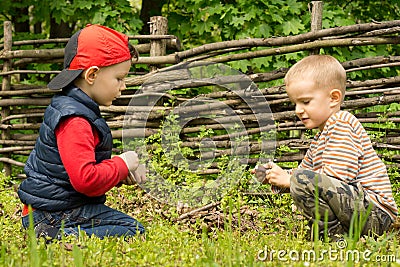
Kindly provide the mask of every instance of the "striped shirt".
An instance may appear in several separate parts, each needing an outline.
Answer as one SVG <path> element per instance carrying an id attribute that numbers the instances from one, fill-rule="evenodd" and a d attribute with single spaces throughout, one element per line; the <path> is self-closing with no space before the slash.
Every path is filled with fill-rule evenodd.
<path id="1" fill-rule="evenodd" d="M 373 148 L 369 137 L 362 125 L 355 116 L 346 111 L 338 111 L 329 118 L 325 125 L 324 129 L 315 136 L 304 158 L 298 168 L 308 169 L 315 172 L 324 174 L 332 178 L 338 179 L 348 184 L 355 184 L 360 183 L 372 202 L 390 215 L 394 221 L 399 211 L 398 210 L 392 194 L 391 184 L 387 172 L 386 167 L 377 155 Z"/>

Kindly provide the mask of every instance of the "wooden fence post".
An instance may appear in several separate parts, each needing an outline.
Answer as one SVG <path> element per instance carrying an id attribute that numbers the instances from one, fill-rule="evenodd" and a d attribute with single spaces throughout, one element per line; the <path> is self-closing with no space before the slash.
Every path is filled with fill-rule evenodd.
<path id="1" fill-rule="evenodd" d="M 311 16 L 311 32 L 312 32 L 323 29 L 322 28 L 322 22 L 323 6 L 323 2 L 321 1 L 312 1 L 311 3 L 312 7 Z M 319 48 L 316 48 L 310 51 L 310 55 L 313 55 L 321 53 Z"/>
<path id="2" fill-rule="evenodd" d="M 322 29 L 322 20 L 323 6 L 323 2 L 321 1 L 311 1 L 313 2 L 309 3 L 309 9 L 311 4 L 311 32 L 314 32 Z M 316 55 L 320 53 L 320 48 L 314 48 L 316 49 L 309 50 L 309 55 Z M 300 130 L 301 139 L 305 140 L 308 138 L 304 135 L 306 134 L 306 130 Z"/>
<path id="3" fill-rule="evenodd" d="M 4 51 L 12 51 L 12 25 L 11 21 L 4 21 Z M 10 90 L 11 79 L 11 75 L 4 75 L 2 79 L 2 91 L 6 91 Z M 3 68 L 3 72 L 11 71 L 12 65 L 12 59 L 4 59 Z M 3 164 L 3 171 L 6 176 L 10 176 L 12 172 L 11 164 L 4 161 Z M 2 140 L 10 140 L 11 135 L 10 134 L 10 128 L 3 128 L 1 131 Z M 4 119 L 10 115 L 10 107 L 5 106 L 0 109 L 1 118 Z M 11 152 L 3 153 L 4 158 L 11 158 Z M 3 148 L 7 145 L 3 144 Z"/>
<path id="4" fill-rule="evenodd" d="M 167 18 L 160 16 L 152 16 L 154 17 L 150 17 L 150 34 L 153 35 L 164 35 L 168 34 L 168 22 Z M 166 54 L 166 39 L 158 39 L 156 40 L 151 40 L 150 43 L 150 55 L 151 57 L 156 56 L 165 56 Z M 159 66 L 155 65 L 151 65 L 150 67 L 150 71 L 152 71 L 156 70 Z"/>

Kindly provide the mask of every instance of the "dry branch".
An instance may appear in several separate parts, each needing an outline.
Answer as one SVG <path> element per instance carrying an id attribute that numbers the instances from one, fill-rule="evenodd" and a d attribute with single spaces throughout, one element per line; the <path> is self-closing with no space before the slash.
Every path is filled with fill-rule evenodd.
<path id="1" fill-rule="evenodd" d="M 63 58 L 56 58 L 52 59 L 46 58 L 22 58 L 24 59 L 17 60 L 14 62 L 13 63 L 14 68 L 23 67 L 24 67 L 28 64 L 33 63 L 61 63 L 59 64 L 63 63 Z"/>
<path id="2" fill-rule="evenodd" d="M 179 40 L 176 36 L 172 35 L 167 35 L 169 34 L 164 35 L 160 34 L 155 34 L 153 35 L 129 35 L 128 38 L 130 39 L 147 40 L 159 40 L 168 39 L 175 40 Z"/>
<path id="3" fill-rule="evenodd" d="M 1 119 L 1 123 L 15 119 L 20 119 L 36 117 L 43 117 L 43 113 L 31 113 L 27 114 L 22 114 L 16 115 L 12 115 L 2 118 Z"/>
<path id="4" fill-rule="evenodd" d="M 167 49 L 177 51 L 181 50 L 181 45 L 178 39 L 167 39 L 166 42 Z M 150 43 L 146 43 L 144 44 L 140 44 L 132 45 L 135 47 L 139 54 L 149 54 L 150 52 Z"/>
<path id="5" fill-rule="evenodd" d="M 400 84 L 400 76 L 395 76 L 397 77 L 393 77 L 378 79 L 373 80 L 357 81 L 348 81 L 346 85 L 347 88 L 363 87 L 367 87 L 379 85 L 381 86 L 385 85 L 394 84 Z"/>
<path id="6" fill-rule="evenodd" d="M 25 99 L 15 98 L 13 99 L 0 99 L 0 107 L 20 106 L 30 105 L 41 106 L 48 106 L 50 103 L 51 102 L 51 98 L 47 98 L 29 99 Z"/>
<path id="7" fill-rule="evenodd" d="M 26 123 L 20 124 L 14 123 L 16 124 L 0 124 L 0 129 L 5 130 L 3 129 L 18 130 L 38 130 L 40 127 L 40 123 Z"/>
<path id="8" fill-rule="evenodd" d="M 9 158 L 0 157 L 0 162 L 4 162 L 10 164 L 20 167 L 24 167 L 25 165 L 25 164 Z"/>
<path id="9" fill-rule="evenodd" d="M 219 200 L 218 202 L 212 203 L 209 204 L 199 208 L 193 210 L 183 214 L 178 217 L 175 221 L 180 221 L 185 219 L 189 217 L 194 215 L 199 212 L 211 209 L 219 205 L 220 204 Z"/>
<path id="10" fill-rule="evenodd" d="M 385 44 L 400 44 L 400 37 L 388 37 L 386 38 L 361 38 L 321 40 L 311 42 L 302 44 L 297 44 L 288 46 L 255 51 L 238 54 L 229 55 L 209 60 L 216 63 L 222 63 L 230 61 L 234 61 L 268 56 L 285 54 L 289 53 L 298 52 L 306 50 L 310 50 L 318 48 L 331 47 L 356 46 L 376 45 Z"/>
<path id="11" fill-rule="evenodd" d="M 0 148 L 0 153 L 14 152 L 19 151 L 28 151 L 33 149 L 35 147 L 33 146 L 18 146 L 14 147 L 6 147 Z"/>
<path id="12" fill-rule="evenodd" d="M 355 46 L 377 45 L 388 44 L 400 44 L 400 37 L 365 37 L 363 38 L 334 39 L 324 40 L 319 40 L 301 44 L 296 44 L 268 49 L 229 55 L 213 58 L 208 58 L 204 60 L 215 63 L 223 63 L 233 61 L 249 59 L 291 53 L 307 50 L 312 50 L 317 48 L 332 47 Z M 174 54 L 163 56 L 144 57 L 140 57 L 138 61 L 134 62 L 134 64 L 176 64 L 184 60 L 179 55 L 180 51 Z"/>
<path id="13" fill-rule="evenodd" d="M 396 26 L 398 27 L 392 27 L 384 29 L 375 30 L 368 32 L 367 32 L 363 34 L 357 35 L 357 37 L 361 37 L 374 36 L 386 35 L 400 32 L 400 27 Z"/>
<path id="14" fill-rule="evenodd" d="M 333 28 L 310 32 L 293 36 L 266 38 L 253 38 L 229 41 L 207 44 L 188 50 L 176 53 L 179 59 L 183 59 L 213 51 L 229 48 L 244 47 L 253 47 L 276 46 L 300 43 L 307 41 L 310 41 L 329 36 L 341 35 L 351 33 L 359 33 L 388 28 L 392 28 L 400 25 L 400 20 L 399 20 L 385 22 L 360 24 Z"/>
<path id="15" fill-rule="evenodd" d="M 35 141 L 26 141 L 10 140 L 0 140 L 0 145 L 34 145 L 35 143 Z"/>
<path id="16" fill-rule="evenodd" d="M 42 88 L 38 89 L 32 89 L 18 90 L 0 91 L 0 95 L 1 97 L 8 96 L 20 96 L 39 95 L 52 95 L 56 92 L 58 92 L 58 90 L 53 90 Z"/>
<path id="17" fill-rule="evenodd" d="M 36 141 L 36 140 L 38 137 L 38 133 L 34 134 L 23 134 L 15 133 L 11 135 L 11 140 L 24 141 Z"/>
<path id="18" fill-rule="evenodd" d="M 34 50 L 22 50 L 4 51 L 4 50 L 0 52 L 0 59 L 5 59 L 26 58 L 63 58 L 64 54 L 64 49 L 36 49 Z"/>
<path id="19" fill-rule="evenodd" d="M 68 42 L 70 38 L 54 38 L 52 39 L 47 39 L 29 40 L 25 40 L 15 41 L 13 42 L 13 46 L 32 45 L 47 44 L 56 43 L 66 43 Z"/>
<path id="20" fill-rule="evenodd" d="M 400 56 L 376 56 L 378 57 L 361 58 L 345 62 L 342 63 L 342 66 L 347 70 L 349 70 L 353 68 L 358 68 L 366 66 L 382 64 L 394 62 L 399 62 L 400 60 Z"/>

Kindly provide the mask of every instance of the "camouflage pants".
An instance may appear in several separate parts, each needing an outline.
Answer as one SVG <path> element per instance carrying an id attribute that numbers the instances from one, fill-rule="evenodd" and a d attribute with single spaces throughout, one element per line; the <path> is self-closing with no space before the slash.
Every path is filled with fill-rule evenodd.
<path id="1" fill-rule="evenodd" d="M 328 235 L 341 234 L 348 233 L 353 216 L 364 217 L 361 221 L 365 220 L 365 216 L 368 215 L 364 226 L 361 232 L 362 235 L 366 235 L 372 232 L 379 235 L 383 234 L 389 227 L 392 222 L 390 216 L 372 203 L 366 195 L 361 185 L 349 185 L 337 179 L 333 179 L 321 174 L 308 170 L 299 169 L 294 172 L 291 178 L 290 192 L 296 205 L 310 222 L 310 225 L 317 221 L 319 228 L 320 235 L 322 238 L 325 227 L 327 227 Z M 318 189 L 318 213 L 316 213 L 316 189 Z M 319 214 L 319 220 L 316 220 L 316 214 Z M 368 212 L 369 205 L 373 208 Z M 324 219 L 327 215 L 327 220 Z"/>

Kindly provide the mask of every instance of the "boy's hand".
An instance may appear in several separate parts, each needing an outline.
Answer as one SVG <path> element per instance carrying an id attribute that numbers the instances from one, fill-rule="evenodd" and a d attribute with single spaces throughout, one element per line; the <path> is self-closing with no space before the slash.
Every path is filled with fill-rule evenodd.
<path id="1" fill-rule="evenodd" d="M 287 188 L 290 187 L 290 175 L 284 170 L 276 164 L 271 161 L 263 165 L 260 165 L 251 171 L 252 174 L 254 174 L 259 182 L 265 184 L 270 184 L 279 187 L 283 188 Z"/>
<path id="2" fill-rule="evenodd" d="M 251 172 L 251 174 L 255 175 L 255 176 L 258 181 L 259 182 L 263 184 L 267 183 L 266 178 L 266 172 L 267 170 L 265 166 L 266 164 L 262 165 L 257 165 Z"/>
<path id="3" fill-rule="evenodd" d="M 283 170 L 281 167 L 276 164 L 272 162 L 268 162 L 270 163 L 266 163 L 269 165 L 266 172 L 266 180 L 269 184 L 282 188 L 289 188 L 290 186 L 290 176 L 287 171 Z"/>
<path id="4" fill-rule="evenodd" d="M 139 164 L 139 159 L 137 153 L 133 151 L 128 151 L 118 155 L 118 156 L 123 159 L 128 168 L 129 173 L 128 174 L 127 178 L 126 178 L 119 183 L 121 184 L 132 185 L 136 183 L 141 184 L 145 182 L 146 180 L 146 173 L 147 173 L 145 165 L 141 164 Z"/>
<path id="5" fill-rule="evenodd" d="M 135 172 L 133 172 L 135 179 L 136 183 L 141 184 L 146 182 L 146 175 L 148 171 L 147 172 L 146 168 L 144 164 L 139 164 L 139 165 Z"/>
<path id="6" fill-rule="evenodd" d="M 138 168 L 139 164 L 139 159 L 137 153 L 133 151 L 127 151 L 117 156 L 123 159 L 129 171 L 129 172 L 133 172 Z"/>
<path id="7" fill-rule="evenodd" d="M 141 164 L 139 164 L 138 168 L 133 172 L 129 172 L 128 177 L 120 182 L 122 183 L 120 184 L 131 185 L 135 184 L 140 184 L 145 183 L 146 179 L 146 175 L 147 171 L 145 165 Z"/>

